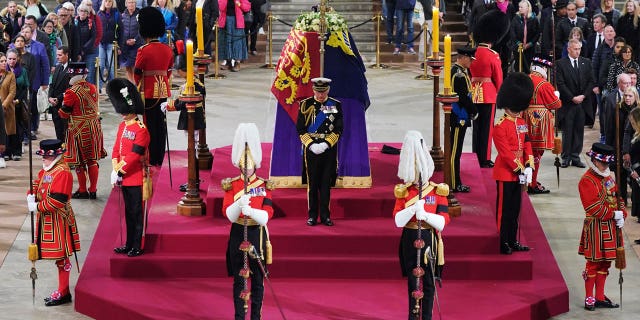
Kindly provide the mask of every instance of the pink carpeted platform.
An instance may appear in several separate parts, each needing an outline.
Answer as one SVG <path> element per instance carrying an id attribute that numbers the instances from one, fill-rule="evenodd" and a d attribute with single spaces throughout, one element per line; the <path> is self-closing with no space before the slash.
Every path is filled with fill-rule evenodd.
<path id="1" fill-rule="evenodd" d="M 230 147 L 215 149 L 213 169 L 209 176 L 201 172 L 203 195 L 207 204 L 207 217 L 182 217 L 175 214 L 177 202 L 182 195 L 176 188 L 186 176 L 186 152 L 172 152 L 174 190 L 170 189 L 166 162 L 155 184 L 156 192 L 152 200 L 145 255 L 133 258 L 113 254 L 112 248 L 120 244 L 118 220 L 118 196 L 112 192 L 76 286 L 75 303 L 76 310 L 97 319 L 231 319 L 233 314 L 231 291 L 232 279 L 227 277 L 224 256 L 230 223 L 220 214 L 222 192 L 219 183 L 222 178 L 239 175 L 230 162 Z M 397 255 L 400 229 L 396 228 L 391 217 L 398 156 L 380 154 L 381 144 L 370 144 L 373 185 L 372 189 L 333 189 L 331 208 L 336 227 L 306 227 L 306 189 L 276 189 L 273 194 L 276 217 L 268 223 L 274 250 L 274 264 L 269 267 L 274 289 L 288 319 L 399 319 L 407 316 L 406 280 L 401 278 Z M 472 154 L 463 154 L 462 180 L 472 187 L 473 193 L 456 195 L 463 208 L 462 217 L 454 219 L 444 232 L 446 265 L 443 277 L 443 286 L 439 291 L 442 314 L 448 319 L 542 319 L 568 311 L 568 290 L 528 198 L 523 201 L 522 241 L 532 247 L 532 251 L 508 256 L 499 255 L 494 213 L 495 201 L 495 182 L 491 178 L 491 170 L 479 168 Z M 280 315 L 270 292 L 266 288 L 263 314 L 265 319 L 279 319 Z M 263 144 L 263 166 L 257 174 L 267 174 L 271 144 Z M 433 181 L 442 181 L 437 173 Z"/>

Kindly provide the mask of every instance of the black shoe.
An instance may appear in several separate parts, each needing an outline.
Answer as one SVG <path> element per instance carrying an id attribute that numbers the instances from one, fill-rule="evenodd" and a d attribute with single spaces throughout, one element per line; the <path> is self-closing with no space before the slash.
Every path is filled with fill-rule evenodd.
<path id="1" fill-rule="evenodd" d="M 460 184 L 461 185 L 457 185 L 453 191 L 454 192 L 459 192 L 466 193 L 470 192 L 470 187 L 466 185 Z"/>
<path id="2" fill-rule="evenodd" d="M 616 304 L 612 302 L 612 301 L 605 297 L 606 300 L 602 301 L 596 300 L 594 307 L 597 308 L 619 308 L 619 304 Z"/>
<path id="3" fill-rule="evenodd" d="M 317 223 L 315 219 L 311 218 L 309 218 L 306 223 L 309 226 L 315 226 Z"/>
<path id="4" fill-rule="evenodd" d="M 537 185 L 536 187 L 528 187 L 527 192 L 529 194 L 545 194 L 550 193 L 550 190 L 546 189 L 545 187 L 541 185 Z"/>
<path id="5" fill-rule="evenodd" d="M 510 246 L 506 243 L 502 243 L 500 247 L 500 253 L 506 255 L 510 255 L 512 254 L 512 250 Z"/>
<path id="6" fill-rule="evenodd" d="M 95 192 L 89 192 L 89 199 L 97 199 L 97 193 Z"/>
<path id="7" fill-rule="evenodd" d="M 127 254 L 128 257 L 134 257 L 142 255 L 145 252 L 141 249 L 138 249 L 132 248 Z"/>
<path id="8" fill-rule="evenodd" d="M 59 297 L 61 298 L 55 299 L 51 298 L 47 301 L 45 302 L 45 306 L 56 306 L 72 302 L 72 297 L 70 293 L 67 293 L 69 294 Z"/>
<path id="9" fill-rule="evenodd" d="M 73 199 L 89 199 L 90 197 L 89 192 L 81 192 L 77 191 L 73 193 L 72 198 Z"/>
<path id="10" fill-rule="evenodd" d="M 188 187 L 188 183 L 183 183 L 185 184 L 181 184 L 179 188 L 180 192 L 186 192 Z M 199 183 L 196 183 L 196 189 L 199 190 L 200 190 Z"/>
<path id="11" fill-rule="evenodd" d="M 595 305 L 589 305 L 585 303 L 584 308 L 585 309 L 589 311 L 595 311 L 596 308 Z"/>
<path id="12" fill-rule="evenodd" d="M 640 239 L 637 239 L 635 240 L 634 241 L 635 244 L 640 244 Z"/>
<path id="13" fill-rule="evenodd" d="M 321 223 L 324 224 L 326 226 L 333 226 L 334 224 L 330 218 L 328 218 Z"/>
<path id="14" fill-rule="evenodd" d="M 586 167 L 585 164 L 580 161 L 572 161 L 571 165 L 579 168 L 584 168 Z"/>
<path id="15" fill-rule="evenodd" d="M 115 253 L 120 254 L 126 254 L 132 249 L 125 246 L 121 246 L 113 249 Z"/>
<path id="16" fill-rule="evenodd" d="M 567 168 L 569 165 L 569 161 L 562 161 L 561 166 L 561 168 Z"/>
<path id="17" fill-rule="evenodd" d="M 511 250 L 517 252 L 529 251 L 531 249 L 527 246 L 522 245 L 517 241 L 511 245 L 510 246 Z"/>
<path id="18" fill-rule="evenodd" d="M 494 166 L 494 162 L 490 160 L 486 160 L 488 161 L 483 161 L 480 163 L 480 167 L 483 168 L 493 168 Z"/>

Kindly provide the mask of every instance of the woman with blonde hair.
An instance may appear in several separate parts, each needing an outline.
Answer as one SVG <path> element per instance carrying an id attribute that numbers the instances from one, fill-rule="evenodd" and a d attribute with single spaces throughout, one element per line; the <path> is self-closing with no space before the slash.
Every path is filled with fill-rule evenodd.
<path id="1" fill-rule="evenodd" d="M 541 29 L 535 14 L 532 11 L 531 3 L 527 0 L 521 0 L 518 5 L 518 11 L 511 23 L 511 38 L 514 42 L 513 49 L 514 58 L 516 65 L 516 70 L 517 72 L 519 61 L 519 53 L 518 49 L 520 45 L 522 45 L 523 51 L 522 63 L 523 67 L 522 72 L 529 73 L 529 66 L 535 52 L 535 45 L 538 41 L 541 34 Z M 525 37 L 525 27 L 526 29 L 526 40 Z"/>
<path id="2" fill-rule="evenodd" d="M 178 18 L 175 12 L 175 5 L 172 0 L 154 0 L 151 6 L 158 8 L 164 17 L 166 29 L 167 31 L 171 31 L 171 38 L 173 43 L 175 41 L 175 37 L 174 30 L 176 29 L 178 22 Z M 167 35 L 166 32 L 161 38 L 160 36 L 159 41 L 166 44 L 170 45 L 172 44 L 168 43 Z"/>
<path id="3" fill-rule="evenodd" d="M 633 0 L 627 0 L 625 3 L 623 12 L 621 16 L 618 21 L 617 25 L 615 29 L 616 35 L 624 38 L 627 44 L 636 49 L 640 43 L 638 31 L 638 12 L 640 8 L 637 3 Z"/>
<path id="4" fill-rule="evenodd" d="M 603 14 L 606 18 L 607 24 L 611 24 L 615 29 L 621 16 L 621 12 L 614 7 L 614 0 L 601 0 L 599 9 L 598 7 L 594 12 L 594 15 L 599 13 Z"/>
<path id="5" fill-rule="evenodd" d="M 42 4 L 40 0 L 25 0 L 24 5 L 25 9 L 26 7 L 26 12 L 25 17 L 31 15 L 33 15 L 36 19 L 38 24 L 41 24 L 44 20 L 48 13 L 48 11 L 46 7 Z"/>
<path id="6" fill-rule="evenodd" d="M 632 206 L 631 211 L 631 215 L 637 218 L 640 223 L 640 143 L 640 108 L 634 108 L 629 113 L 628 119 L 630 126 L 628 126 L 627 130 L 632 129 L 631 132 L 627 132 L 624 134 L 630 133 L 631 139 L 627 152 L 624 156 L 625 162 L 625 168 L 629 168 L 630 172 L 631 196 Z M 635 90 L 635 95 L 636 103 L 639 103 L 638 94 Z M 633 241 L 637 244 L 640 244 L 640 239 Z M 626 90 L 625 93 L 625 99 L 627 94 L 630 90 Z"/>

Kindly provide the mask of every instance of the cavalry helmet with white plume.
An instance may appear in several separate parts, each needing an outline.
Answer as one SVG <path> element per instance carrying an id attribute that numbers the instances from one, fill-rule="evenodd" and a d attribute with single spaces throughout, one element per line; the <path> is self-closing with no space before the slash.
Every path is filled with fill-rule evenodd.
<path id="1" fill-rule="evenodd" d="M 262 153 L 260 138 L 258 129 L 255 123 L 240 123 L 236 130 L 232 147 L 232 162 L 234 166 L 240 169 L 257 169 L 261 167 Z M 245 151 L 247 152 L 246 161 L 248 163 L 245 163 Z"/>
<path id="2" fill-rule="evenodd" d="M 418 182 L 420 172 L 423 183 L 426 183 L 431 177 L 434 171 L 435 167 L 434 163 L 425 145 L 423 136 L 419 131 L 413 130 L 409 130 L 405 135 L 400 155 L 400 159 L 398 169 L 398 177 L 406 183 Z"/>

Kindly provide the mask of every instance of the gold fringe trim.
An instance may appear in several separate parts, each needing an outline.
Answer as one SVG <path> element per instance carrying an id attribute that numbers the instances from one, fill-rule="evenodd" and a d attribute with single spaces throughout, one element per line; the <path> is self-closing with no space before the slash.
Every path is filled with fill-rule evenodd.
<path id="1" fill-rule="evenodd" d="M 336 188 L 372 188 L 372 178 L 369 176 L 361 177 L 339 176 L 336 182 Z M 275 188 L 306 188 L 306 185 L 302 185 L 302 178 L 299 176 L 270 176 L 270 180 L 274 182 Z"/>

